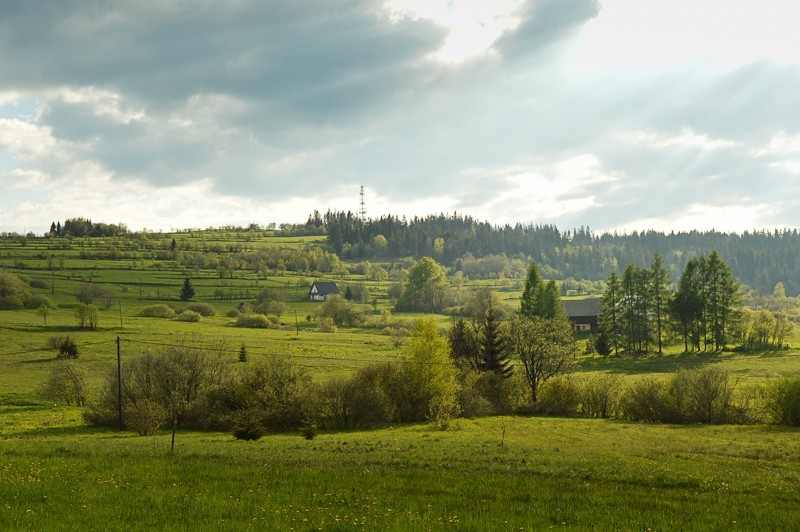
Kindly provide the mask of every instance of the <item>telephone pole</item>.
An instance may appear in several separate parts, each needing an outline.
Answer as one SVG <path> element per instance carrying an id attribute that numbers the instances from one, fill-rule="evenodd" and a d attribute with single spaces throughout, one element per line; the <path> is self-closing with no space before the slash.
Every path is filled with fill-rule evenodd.
<path id="1" fill-rule="evenodd" d="M 364 190 L 363 184 L 360 188 L 360 203 L 359 216 L 362 222 L 366 222 L 366 214 Z"/>

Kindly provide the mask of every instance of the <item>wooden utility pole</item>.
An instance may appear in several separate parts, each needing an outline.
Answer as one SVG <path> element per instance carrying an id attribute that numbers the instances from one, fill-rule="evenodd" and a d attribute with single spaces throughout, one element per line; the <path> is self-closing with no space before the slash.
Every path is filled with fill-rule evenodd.
<path id="1" fill-rule="evenodd" d="M 118 422 L 119 430 L 122 431 L 123 429 L 123 415 L 122 392 L 122 379 L 121 356 L 121 338 L 118 336 L 116 340 L 117 348 L 118 392 Z"/>

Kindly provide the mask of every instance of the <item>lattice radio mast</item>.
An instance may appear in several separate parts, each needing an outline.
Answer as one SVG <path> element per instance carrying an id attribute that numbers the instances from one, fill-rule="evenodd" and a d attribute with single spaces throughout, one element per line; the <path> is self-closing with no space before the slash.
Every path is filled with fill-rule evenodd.
<path id="1" fill-rule="evenodd" d="M 366 211 L 365 204 L 364 187 L 363 184 L 360 188 L 360 204 L 359 215 L 362 222 L 366 222 Z"/>

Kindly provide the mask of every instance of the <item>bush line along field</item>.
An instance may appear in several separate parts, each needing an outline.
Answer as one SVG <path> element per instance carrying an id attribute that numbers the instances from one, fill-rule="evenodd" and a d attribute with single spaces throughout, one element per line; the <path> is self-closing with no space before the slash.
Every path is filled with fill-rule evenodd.
<path id="1" fill-rule="evenodd" d="M 411 321 L 415 314 L 389 315 L 391 278 L 373 279 L 341 267 L 321 273 L 264 268 L 188 268 L 165 255 L 174 238 L 179 253 L 183 242 L 223 255 L 231 248 L 313 250 L 325 237 L 281 237 L 272 232 L 200 231 L 151 236 L 144 242 L 123 238 L 45 239 L 3 239 L 0 243 L 0 268 L 20 274 L 34 285 L 32 292 L 51 297 L 58 306 L 45 319 L 33 309 L 0 312 L 0 527 L 5 529 L 144 528 L 241 528 L 247 525 L 283 529 L 373 528 L 412 529 L 454 526 L 470 529 L 537 529 L 553 527 L 613 529 L 778 529 L 790 527 L 800 498 L 800 445 L 796 429 L 767 426 L 689 426 L 645 425 L 606 420 L 500 417 L 460 420 L 445 433 L 427 425 L 401 425 L 363 432 L 322 433 L 309 442 L 293 434 L 271 434 L 256 442 L 239 442 L 226 433 L 181 432 L 177 452 L 170 453 L 167 431 L 148 437 L 85 426 L 80 409 L 44 404 L 36 392 L 54 363 L 55 351 L 47 345 L 51 337 L 71 335 L 80 347 L 79 364 L 88 371 L 90 394 L 98 390 L 104 370 L 116 360 L 116 337 L 121 337 L 123 358 L 159 345 L 173 345 L 182 335 L 208 347 L 223 344 L 233 364 L 243 343 L 252 361 L 287 354 L 319 380 L 352 372 L 372 362 L 396 360 L 400 353 L 389 332 L 400 321 Z M 718 367 L 730 372 L 746 388 L 754 388 L 779 376 L 800 373 L 800 355 L 793 349 L 754 353 L 713 352 L 685 353 L 675 344 L 662 356 L 583 358 L 578 372 L 587 375 L 612 373 L 633 381 L 646 374 L 662 376 L 683 368 Z M 368 316 L 366 325 L 323 334 L 312 317 L 319 304 L 307 301 L 308 286 L 317 279 L 363 285 L 369 293 L 360 307 Z M 241 302 L 251 300 L 266 287 L 279 293 L 288 304 L 274 328 L 240 329 L 227 314 Z M 190 322 L 139 316 L 143 309 L 158 304 L 186 307 L 178 296 L 187 275 L 196 291 L 194 300 L 215 305 L 218 314 Z M 75 330 L 76 291 L 87 285 L 103 287 L 98 330 Z M 520 283 L 507 279 L 489 283 L 505 303 L 519 304 Z M 438 324 L 447 327 L 451 318 L 438 314 Z M 468 290 L 477 283 L 468 281 L 460 289 Z"/>

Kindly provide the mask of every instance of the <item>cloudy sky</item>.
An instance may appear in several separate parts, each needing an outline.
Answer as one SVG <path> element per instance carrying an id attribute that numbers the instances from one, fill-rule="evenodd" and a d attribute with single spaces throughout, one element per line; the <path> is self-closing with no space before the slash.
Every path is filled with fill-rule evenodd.
<path id="1" fill-rule="evenodd" d="M 456 211 L 496 223 L 556 223 L 562 230 L 586 225 L 597 231 L 784 228 L 800 226 L 800 2 L 793 0 L 449 0 L 37 0 L 4 0 L 0 14 L 0 231 L 46 231 L 51 221 L 80 216 L 141 230 L 304 221 L 312 210 L 359 210 L 359 187 L 364 185 L 367 214 L 421 215 Z"/>

